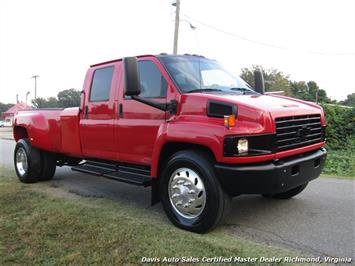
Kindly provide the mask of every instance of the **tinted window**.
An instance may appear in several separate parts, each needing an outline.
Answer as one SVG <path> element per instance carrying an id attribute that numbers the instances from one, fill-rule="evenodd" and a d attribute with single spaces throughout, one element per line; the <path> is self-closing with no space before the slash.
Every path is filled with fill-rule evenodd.
<path id="1" fill-rule="evenodd" d="M 107 101 L 109 98 L 110 92 L 113 73 L 114 67 L 112 66 L 113 67 L 108 67 L 100 69 L 97 69 L 94 73 L 94 75 L 91 88 L 90 97 L 90 101 Z"/>
<path id="2" fill-rule="evenodd" d="M 139 61 L 140 82 L 141 86 L 141 92 L 140 97 L 150 98 L 157 97 L 166 97 L 167 86 L 167 82 L 161 74 L 156 65 L 151 61 Z"/>

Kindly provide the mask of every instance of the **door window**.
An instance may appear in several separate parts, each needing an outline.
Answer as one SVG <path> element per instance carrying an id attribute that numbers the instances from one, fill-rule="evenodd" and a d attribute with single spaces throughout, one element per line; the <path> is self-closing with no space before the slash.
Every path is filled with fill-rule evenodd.
<path id="1" fill-rule="evenodd" d="M 109 99 L 110 92 L 114 67 L 110 66 L 111 67 L 107 67 L 95 70 L 91 87 L 90 96 L 90 102 L 108 101 Z"/>
<path id="2" fill-rule="evenodd" d="M 141 94 L 138 96 L 146 98 L 165 98 L 167 90 L 167 83 L 165 79 L 155 64 L 151 61 L 139 61 L 138 64 L 140 75 Z"/>

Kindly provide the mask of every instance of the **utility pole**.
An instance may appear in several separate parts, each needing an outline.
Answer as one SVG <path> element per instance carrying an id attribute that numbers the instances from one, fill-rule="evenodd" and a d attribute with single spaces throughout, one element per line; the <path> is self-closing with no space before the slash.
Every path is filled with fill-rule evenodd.
<path id="1" fill-rule="evenodd" d="M 179 27 L 180 17 L 179 19 L 180 11 L 180 0 L 176 0 L 172 5 L 176 7 L 175 22 L 174 40 L 173 54 L 177 54 L 178 46 L 178 41 Z"/>
<path id="2" fill-rule="evenodd" d="M 35 82 L 34 99 L 38 98 L 37 97 L 37 78 L 39 78 L 39 76 L 37 75 L 35 75 L 30 78 L 34 78 Z"/>
<path id="3" fill-rule="evenodd" d="M 26 94 L 26 102 L 25 102 L 27 106 L 28 96 L 30 93 L 30 92 L 29 90 Z"/>

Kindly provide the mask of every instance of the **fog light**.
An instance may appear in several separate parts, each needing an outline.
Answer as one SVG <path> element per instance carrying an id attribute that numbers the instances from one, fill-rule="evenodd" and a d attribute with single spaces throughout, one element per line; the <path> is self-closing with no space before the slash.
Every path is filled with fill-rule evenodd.
<path id="1" fill-rule="evenodd" d="M 238 142 L 237 146 L 238 152 L 239 154 L 243 153 L 247 153 L 248 151 L 248 140 L 245 138 L 241 138 L 243 139 L 239 139 Z"/>

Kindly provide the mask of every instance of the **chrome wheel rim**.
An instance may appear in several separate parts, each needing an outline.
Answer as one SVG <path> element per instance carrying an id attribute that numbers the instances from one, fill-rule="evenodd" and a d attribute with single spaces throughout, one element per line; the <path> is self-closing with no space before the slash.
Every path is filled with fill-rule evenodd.
<path id="1" fill-rule="evenodd" d="M 28 168 L 28 160 L 27 155 L 24 149 L 24 148 L 21 147 L 17 150 L 16 155 L 16 166 L 18 173 L 22 176 L 27 172 Z"/>
<path id="2" fill-rule="evenodd" d="M 206 194 L 205 187 L 202 180 L 198 174 L 194 171 L 188 168 L 179 168 L 173 172 L 169 180 L 168 189 L 170 202 L 176 212 L 183 217 L 188 219 L 192 219 L 198 217 L 203 211 L 205 207 L 206 201 Z"/>

